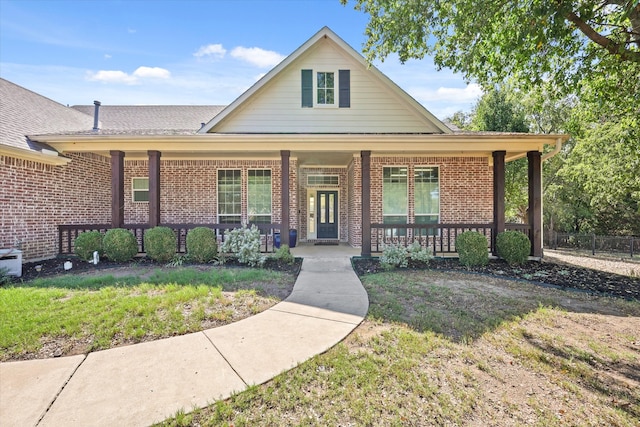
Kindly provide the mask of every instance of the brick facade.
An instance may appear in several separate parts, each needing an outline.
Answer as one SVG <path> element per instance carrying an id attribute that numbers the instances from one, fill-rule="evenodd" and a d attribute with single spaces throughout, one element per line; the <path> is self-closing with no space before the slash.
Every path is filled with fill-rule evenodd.
<path id="1" fill-rule="evenodd" d="M 24 261 L 50 258 L 56 255 L 58 250 L 58 239 L 57 224 L 107 223 L 111 222 L 111 211 L 110 165 L 108 158 L 93 154 L 79 154 L 69 153 L 65 155 L 72 160 L 68 165 L 56 166 L 4 156 L 0 156 L 0 174 L 2 181 L 0 188 L 0 203 L 2 207 L 2 214 L 0 218 L 0 248 L 12 247 L 22 249 Z"/>
<path id="2" fill-rule="evenodd" d="M 110 188 L 111 174 L 109 159 L 100 155 L 70 153 L 71 162 L 64 166 L 52 166 L 4 156 L 0 157 L 0 171 L 4 181 L 0 191 L 0 202 L 4 206 L 0 224 L 0 247 L 21 247 L 25 261 L 55 256 L 57 252 L 57 224 L 70 224 L 110 223 L 111 192 Z M 281 160 L 177 160 L 161 159 L 161 223 L 217 223 L 217 170 L 222 169 L 240 169 L 242 178 L 242 220 L 247 222 L 247 171 L 251 169 L 270 169 L 272 173 L 272 223 L 281 222 Z M 439 170 L 440 196 L 440 223 L 488 223 L 492 221 L 493 197 L 492 169 L 486 157 L 425 157 L 376 156 L 371 157 L 371 222 L 376 223 L 382 222 L 382 172 L 384 166 L 406 166 L 410 178 L 416 166 L 437 166 Z M 337 189 L 339 193 L 339 240 L 357 247 L 362 245 L 361 158 L 355 154 L 347 168 L 318 168 L 298 167 L 297 158 L 290 158 L 290 196 L 290 228 L 298 229 L 298 240 L 308 240 L 307 225 L 307 176 L 312 175 L 339 175 L 339 187 L 313 186 L 314 189 Z M 148 177 L 148 160 L 125 160 L 125 224 L 143 224 L 148 222 L 148 203 L 136 203 L 132 201 L 132 177 Z M 413 191 L 413 180 L 409 178 L 408 187 L 409 196 L 408 223 L 414 222 Z"/>

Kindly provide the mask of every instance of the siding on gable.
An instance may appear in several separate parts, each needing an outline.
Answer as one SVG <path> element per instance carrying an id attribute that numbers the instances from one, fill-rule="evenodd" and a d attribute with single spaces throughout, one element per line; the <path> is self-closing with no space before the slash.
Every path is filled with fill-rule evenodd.
<path id="1" fill-rule="evenodd" d="M 234 112 L 217 126 L 216 131 L 223 133 L 431 133 L 442 133 L 439 129 L 416 111 L 387 87 L 371 72 L 346 54 L 329 39 L 325 39 L 312 48 L 290 65 Z M 317 71 L 334 71 L 338 77 L 338 70 L 350 70 L 350 108 L 325 107 L 309 108 L 301 108 L 301 73 L 302 69 L 312 69 L 314 79 Z"/>

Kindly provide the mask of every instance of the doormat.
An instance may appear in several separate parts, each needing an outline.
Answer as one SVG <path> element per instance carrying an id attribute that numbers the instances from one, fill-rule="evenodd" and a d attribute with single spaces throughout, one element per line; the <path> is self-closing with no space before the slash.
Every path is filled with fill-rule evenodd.
<path id="1" fill-rule="evenodd" d="M 337 242 L 315 242 L 314 245 L 317 246 L 337 246 L 340 244 Z"/>

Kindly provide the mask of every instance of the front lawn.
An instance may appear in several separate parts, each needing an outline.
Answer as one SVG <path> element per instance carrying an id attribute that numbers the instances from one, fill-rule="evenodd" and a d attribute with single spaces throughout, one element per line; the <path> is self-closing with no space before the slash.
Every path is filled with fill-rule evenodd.
<path id="1" fill-rule="evenodd" d="M 25 359 L 85 353 L 121 345 L 151 340 L 198 331 L 234 322 L 262 311 L 279 302 L 277 296 L 289 294 L 295 280 L 291 275 L 262 269 L 208 268 L 191 268 L 132 270 L 119 271 L 120 275 L 77 276 L 71 275 L 40 279 L 10 286 L 0 287 L 0 361 Z"/>
<path id="2" fill-rule="evenodd" d="M 456 425 L 493 426 L 620 426 L 637 427 L 640 411 L 640 302 L 551 289 L 532 284 L 457 272 L 404 270 L 363 276 L 362 280 L 371 300 L 368 318 L 341 344 L 266 383 L 194 412 L 181 412 L 163 424 L 167 426 L 250 426 L 292 425 L 307 426 L 452 426 Z"/>

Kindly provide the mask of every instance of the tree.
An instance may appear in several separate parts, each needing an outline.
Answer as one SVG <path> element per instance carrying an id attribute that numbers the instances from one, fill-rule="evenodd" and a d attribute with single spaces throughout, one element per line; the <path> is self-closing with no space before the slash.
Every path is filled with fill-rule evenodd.
<path id="1" fill-rule="evenodd" d="M 367 58 L 384 60 L 390 53 L 398 53 L 400 61 L 432 55 L 436 66 L 450 68 L 487 87 L 502 83 L 511 77 L 521 89 L 528 90 L 545 82 L 549 83 L 559 95 L 577 94 L 594 104 L 592 108 L 606 112 L 609 117 L 628 117 L 640 114 L 640 0 L 530 0 L 526 1 L 464 0 L 356 0 L 355 7 L 371 16 L 366 31 L 368 39 L 363 49 Z"/>

